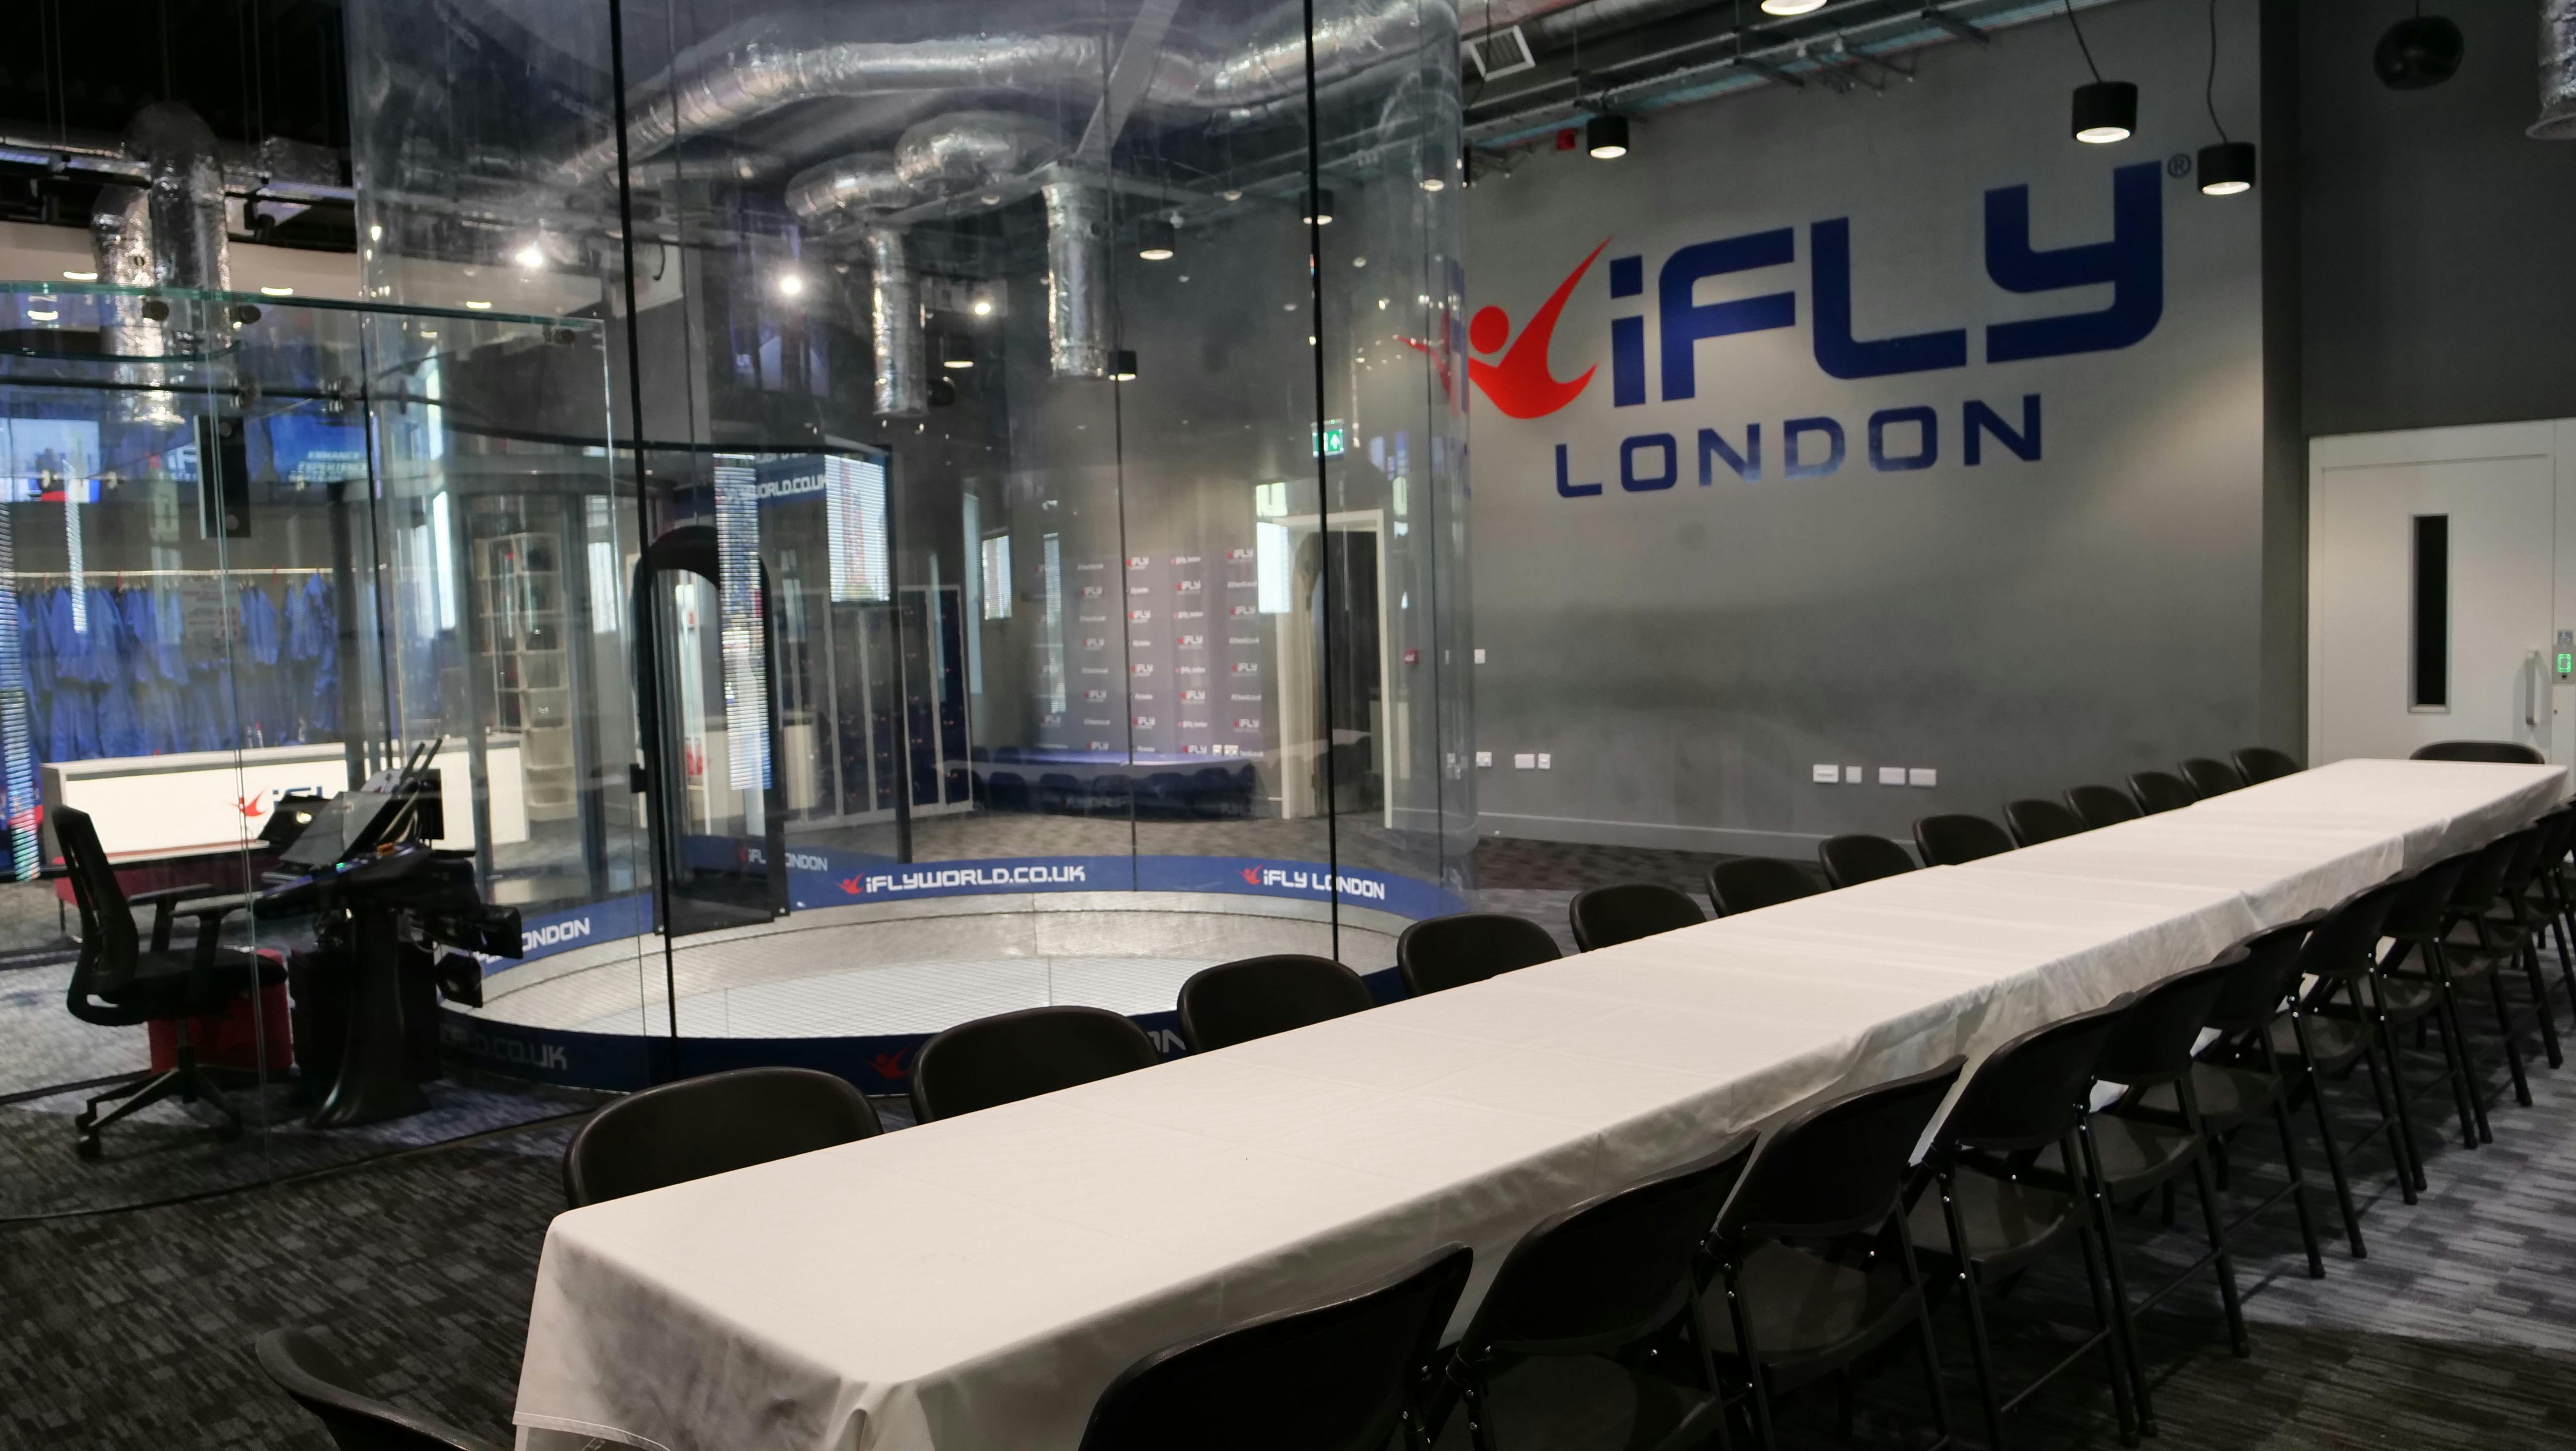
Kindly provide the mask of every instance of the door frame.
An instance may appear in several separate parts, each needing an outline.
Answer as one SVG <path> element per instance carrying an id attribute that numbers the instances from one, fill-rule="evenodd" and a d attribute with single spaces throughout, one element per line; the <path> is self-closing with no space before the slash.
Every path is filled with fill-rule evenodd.
<path id="1" fill-rule="evenodd" d="M 2315 536 L 2328 473 L 2359 468 L 2545 458 L 2551 461 L 2553 482 L 2551 634 L 2576 627 L 2576 417 L 2327 436 L 2310 439 L 2304 526 L 2311 541 Z M 2322 759 L 2324 738 L 2322 709 L 2325 623 L 2318 607 L 2313 550 L 2309 551 L 2303 601 L 2306 616 L 2307 758 L 2313 765 Z M 2576 683 L 2552 675 L 2544 660 L 2542 692 L 2551 713 L 2540 729 L 2551 762 L 2566 765 L 2576 754 Z"/>

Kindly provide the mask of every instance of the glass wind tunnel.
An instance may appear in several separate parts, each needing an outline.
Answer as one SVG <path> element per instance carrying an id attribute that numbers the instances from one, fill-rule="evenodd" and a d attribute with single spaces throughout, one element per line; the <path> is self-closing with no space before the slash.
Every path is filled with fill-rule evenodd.
<path id="1" fill-rule="evenodd" d="M 769 6 L 677 0 L 352 0 L 349 9 L 362 270 L 371 304 L 571 318 L 602 329 L 607 427 L 586 436 L 568 403 L 581 362 L 530 349 L 446 354 L 445 387 L 510 418 L 504 450 L 585 438 L 606 450 L 595 486 L 557 496 L 558 589 L 454 642 L 524 688 L 486 701 L 478 729 L 532 737 L 560 710 L 621 742 L 568 763 L 580 830 L 529 871 L 526 960 L 491 965 L 480 1008 L 449 1008 L 453 1041 L 538 1075 L 612 1087 L 754 1061 L 810 1061 L 891 1088 L 920 1035 L 993 1010 L 1080 1001 L 1156 1019 L 1194 968 L 1258 952 L 1311 951 L 1380 971 L 1404 922 L 1462 905 L 1473 838 L 1458 245 L 1458 17 L 1445 0 L 1302 3 L 1215 0 Z M 460 487 L 454 588 L 478 599 L 525 528 Z M 582 590 L 591 638 L 550 697 L 553 603 Z M 623 872 L 606 843 L 631 829 L 644 870 Z"/>

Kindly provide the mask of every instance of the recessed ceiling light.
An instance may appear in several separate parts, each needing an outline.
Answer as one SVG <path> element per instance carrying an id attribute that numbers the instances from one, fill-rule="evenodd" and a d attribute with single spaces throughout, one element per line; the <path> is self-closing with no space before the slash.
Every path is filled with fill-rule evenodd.
<path id="1" fill-rule="evenodd" d="M 1435 193 L 1445 189 L 1445 181 L 1438 177 L 1425 177 L 1418 184 L 1423 191 Z"/>
<path id="2" fill-rule="evenodd" d="M 1810 13 L 1823 7 L 1827 0 L 1761 0 L 1760 9 L 1765 13 L 1776 16 L 1794 16 Z"/>
<path id="3" fill-rule="evenodd" d="M 65 270 L 62 275 L 67 280 L 78 282 L 94 282 L 98 280 L 99 275 L 96 271 L 73 270 Z"/>
<path id="4" fill-rule="evenodd" d="M 804 281 L 800 274 L 793 272 L 788 272 L 781 275 L 775 285 L 779 294 L 786 297 L 795 297 L 800 295 L 804 289 Z"/>
<path id="5" fill-rule="evenodd" d="M 487 300 L 466 300 L 463 305 L 468 309 L 477 311 L 490 310 L 494 304 Z"/>
<path id="6" fill-rule="evenodd" d="M 977 298 L 972 304 L 970 310 L 976 316 L 990 316 L 994 310 L 994 303 L 988 298 Z"/>
<path id="7" fill-rule="evenodd" d="M 264 295 L 274 297 L 287 297 L 294 295 L 294 288 L 287 286 L 262 285 L 258 290 Z"/>
<path id="8" fill-rule="evenodd" d="M 542 246 L 537 241 L 529 241 L 514 254 L 514 259 L 521 268 L 533 270 L 541 267 L 546 259 Z"/>

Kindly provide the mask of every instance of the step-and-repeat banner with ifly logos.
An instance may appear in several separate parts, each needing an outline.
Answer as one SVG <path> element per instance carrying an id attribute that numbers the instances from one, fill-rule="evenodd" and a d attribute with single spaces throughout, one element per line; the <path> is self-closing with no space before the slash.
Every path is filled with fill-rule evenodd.
<path id="1" fill-rule="evenodd" d="M 2190 171 L 2207 141 L 2205 16 L 2172 0 L 2143 0 L 2086 17 L 2104 68 L 2142 88 L 2139 134 L 2113 147 L 2072 141 L 2067 108 L 2081 65 L 2048 63 L 2065 36 L 2034 25 L 1993 46 L 1948 45 L 1915 54 L 1916 80 L 1849 95 L 1779 88 L 1641 117 L 1631 154 L 1613 163 L 1542 149 L 1471 190 L 1465 348 L 1474 458 L 1477 639 L 1496 659 L 1478 678 L 1480 745 L 1554 755 L 1552 772 L 1486 776 L 1485 812 L 1812 834 L 1897 828 L 1929 810 L 1970 809 L 2253 740 L 2262 527 L 2260 196 L 2205 198 Z M 2252 8 L 2225 18 L 2215 106 L 2242 133 L 2257 126 Z M 1817 782 L 1823 763 L 1933 768 L 1934 791 Z"/>

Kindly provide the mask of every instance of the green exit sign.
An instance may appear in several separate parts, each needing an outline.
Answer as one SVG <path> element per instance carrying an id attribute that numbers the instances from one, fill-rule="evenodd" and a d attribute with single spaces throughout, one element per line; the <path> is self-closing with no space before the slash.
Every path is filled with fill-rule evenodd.
<path id="1" fill-rule="evenodd" d="M 2561 651 L 2556 656 L 2555 671 L 2563 676 L 2576 672 L 2576 653 Z"/>
<path id="2" fill-rule="evenodd" d="M 1341 420 L 1327 420 L 1315 437 L 1314 446 L 1317 456 L 1330 457 L 1344 455 L 1347 447 L 1347 425 Z"/>

